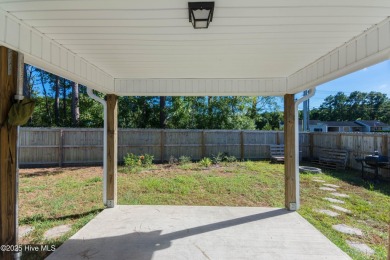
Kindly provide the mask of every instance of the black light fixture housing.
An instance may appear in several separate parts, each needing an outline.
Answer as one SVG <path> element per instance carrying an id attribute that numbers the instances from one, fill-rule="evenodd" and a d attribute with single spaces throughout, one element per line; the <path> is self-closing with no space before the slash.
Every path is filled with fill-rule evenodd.
<path id="1" fill-rule="evenodd" d="M 213 15 L 214 9 L 214 2 L 188 2 L 189 16 L 189 22 L 191 22 L 195 30 L 196 29 L 204 29 L 208 28 L 210 22 L 212 22 Z"/>

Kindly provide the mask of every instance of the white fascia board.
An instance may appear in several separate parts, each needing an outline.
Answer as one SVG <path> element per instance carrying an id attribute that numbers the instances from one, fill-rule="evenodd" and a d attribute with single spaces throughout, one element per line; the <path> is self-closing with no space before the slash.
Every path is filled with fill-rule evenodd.
<path id="1" fill-rule="evenodd" d="M 122 96 L 280 96 L 285 94 L 287 89 L 287 83 L 286 78 L 263 78 L 261 79 L 115 79 L 115 94 Z"/>
<path id="2" fill-rule="evenodd" d="M 288 85 L 288 93 L 293 94 L 319 85 L 372 65 L 376 64 L 385 60 L 390 59 L 390 18 L 388 18 L 383 21 L 324 56 L 288 77 L 287 79 Z"/>
<path id="3" fill-rule="evenodd" d="M 0 45 L 4 46 L 24 54 L 25 59 L 25 63 L 32 65 L 52 73 L 105 93 L 114 93 L 114 78 L 110 75 L 52 40 L 1 9 L 0 10 Z"/>

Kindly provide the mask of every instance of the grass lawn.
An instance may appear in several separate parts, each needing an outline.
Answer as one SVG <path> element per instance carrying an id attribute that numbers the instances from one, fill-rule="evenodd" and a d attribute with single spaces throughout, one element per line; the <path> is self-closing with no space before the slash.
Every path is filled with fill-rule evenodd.
<path id="1" fill-rule="evenodd" d="M 124 167 L 119 167 L 118 186 L 119 204 L 134 204 L 240 206 L 259 206 L 284 207 L 284 166 L 265 162 L 249 162 L 224 163 L 206 168 L 195 163 L 180 165 L 157 165 L 131 173 Z M 358 171 L 327 171 L 321 175 L 301 174 L 301 207 L 299 213 L 338 246 L 354 259 L 372 259 L 352 249 L 346 244 L 346 240 L 361 242 L 365 243 L 375 250 L 374 259 L 386 259 L 388 238 L 388 226 L 390 222 L 390 184 L 385 182 L 378 183 L 363 181 Z M 46 245 L 54 244 L 58 246 L 94 217 L 102 210 L 102 169 L 98 167 L 78 168 L 25 169 L 21 170 L 20 187 L 20 225 L 31 225 L 35 229 L 21 240 L 21 244 Z M 342 213 L 336 219 L 314 211 L 318 209 L 330 209 L 331 203 L 323 199 L 330 193 L 319 189 L 322 184 L 312 180 L 316 177 L 320 177 L 328 183 L 340 186 L 338 192 L 349 194 L 350 198 L 342 198 L 345 202 L 342 206 L 353 212 L 349 214 Z M 42 234 L 52 227 L 69 223 L 73 229 L 60 238 L 47 241 Z M 362 229 L 364 237 L 344 235 L 330 228 L 335 224 L 345 224 Z M 31 253 L 25 252 L 23 259 L 40 259 L 48 253 L 44 252 Z"/>

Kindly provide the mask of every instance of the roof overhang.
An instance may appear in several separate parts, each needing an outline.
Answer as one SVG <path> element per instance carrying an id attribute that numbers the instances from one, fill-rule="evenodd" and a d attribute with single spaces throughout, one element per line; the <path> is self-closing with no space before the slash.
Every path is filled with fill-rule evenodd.
<path id="1" fill-rule="evenodd" d="M 234 95 L 276 95 L 293 94 L 390 58 L 390 2 L 381 0 L 371 1 L 333 1 L 315 2 L 307 0 L 291 1 L 286 0 L 270 1 L 247 0 L 238 2 L 231 0 L 216 2 L 213 22 L 207 30 L 194 30 L 188 20 L 187 1 L 176 0 L 156 1 L 105 1 L 81 1 L 73 0 L 51 1 L 10 1 L 0 0 L 0 44 L 25 54 L 25 62 L 106 93 L 125 95 L 169 96 Z"/>

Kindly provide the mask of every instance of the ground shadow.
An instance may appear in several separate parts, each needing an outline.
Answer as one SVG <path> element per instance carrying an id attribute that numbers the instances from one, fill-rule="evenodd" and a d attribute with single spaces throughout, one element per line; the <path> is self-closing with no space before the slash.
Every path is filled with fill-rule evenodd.
<path id="1" fill-rule="evenodd" d="M 48 176 L 59 175 L 67 172 L 80 170 L 87 169 L 89 168 L 87 167 L 60 167 L 62 168 L 59 167 L 55 168 L 43 168 L 39 170 L 34 169 L 34 172 L 29 173 L 25 172 L 24 172 L 19 175 L 23 178 L 29 178 L 43 176 Z"/>
<path id="2" fill-rule="evenodd" d="M 38 222 L 55 221 L 65 220 L 72 219 L 77 219 L 82 218 L 91 214 L 97 214 L 104 210 L 102 207 L 101 209 L 97 209 L 81 213 L 77 214 L 68 215 L 56 217 L 50 217 L 52 218 L 45 217 L 42 215 L 35 216 L 23 218 L 23 219 L 21 222 L 21 224 L 30 224 L 34 222 Z"/>
<path id="3" fill-rule="evenodd" d="M 277 209 L 272 211 L 247 216 L 196 227 L 165 234 L 162 235 L 162 230 L 155 230 L 148 232 L 135 232 L 119 236 L 109 237 L 105 237 L 94 239 L 72 239 L 65 242 L 58 251 L 50 255 L 48 259 L 127 259 L 148 260 L 152 259 L 153 255 L 156 251 L 165 249 L 170 247 L 173 241 L 179 239 L 204 233 L 231 227 L 291 213 L 284 209 Z M 202 251 L 206 258 L 205 252 Z"/>

